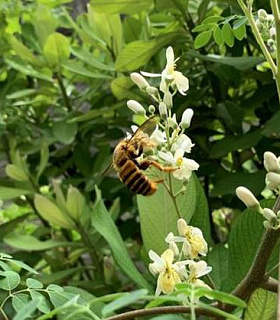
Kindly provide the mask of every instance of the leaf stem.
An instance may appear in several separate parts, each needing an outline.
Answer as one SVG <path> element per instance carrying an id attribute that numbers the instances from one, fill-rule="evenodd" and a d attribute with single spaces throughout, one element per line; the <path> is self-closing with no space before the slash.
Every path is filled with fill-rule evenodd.
<path id="1" fill-rule="evenodd" d="M 176 199 L 176 196 L 174 194 L 172 181 L 171 177 L 171 173 L 168 174 L 169 183 L 169 187 L 167 186 L 165 182 L 163 184 L 170 196 L 175 208 L 178 219 L 182 218 L 181 217 L 180 213 Z"/>

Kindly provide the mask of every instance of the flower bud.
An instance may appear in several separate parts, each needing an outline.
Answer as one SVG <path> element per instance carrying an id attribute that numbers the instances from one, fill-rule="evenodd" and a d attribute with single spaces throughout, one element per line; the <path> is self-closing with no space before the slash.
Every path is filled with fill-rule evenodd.
<path id="1" fill-rule="evenodd" d="M 263 9 L 259 9 L 258 12 L 258 17 L 260 21 L 265 21 L 267 18 L 267 12 Z"/>
<path id="2" fill-rule="evenodd" d="M 168 119 L 169 126 L 173 129 L 175 129 L 179 126 L 178 125 L 176 118 L 176 114 L 173 114 L 172 119 L 170 116 Z"/>
<path id="3" fill-rule="evenodd" d="M 275 220 L 277 217 L 273 210 L 272 210 L 268 208 L 264 208 L 263 211 L 263 216 L 267 219 L 265 220 L 271 221 L 275 221 Z"/>
<path id="4" fill-rule="evenodd" d="M 274 16 L 272 14 L 268 14 L 266 18 L 268 23 L 272 24 L 274 21 Z"/>
<path id="5" fill-rule="evenodd" d="M 276 35 L 276 28 L 275 27 L 271 27 L 269 30 L 269 32 L 270 38 L 275 39 Z"/>
<path id="6" fill-rule="evenodd" d="M 173 106 L 172 94 L 168 91 L 166 92 L 165 92 L 164 96 L 163 101 L 166 105 L 168 109 L 171 109 Z"/>
<path id="7" fill-rule="evenodd" d="M 159 106 L 159 110 L 160 116 L 164 119 L 168 118 L 167 117 L 167 108 L 165 104 L 166 103 L 160 102 Z"/>
<path id="8" fill-rule="evenodd" d="M 180 125 L 183 129 L 185 129 L 189 127 L 194 113 L 192 109 L 191 108 L 187 108 L 184 112 L 182 116 L 182 119 Z"/>
<path id="9" fill-rule="evenodd" d="M 236 194 L 239 199 L 249 208 L 260 209 L 260 205 L 258 201 L 249 189 L 248 189 L 245 187 L 241 186 L 236 189 Z"/>
<path id="10" fill-rule="evenodd" d="M 127 103 L 128 108 L 134 112 L 135 114 L 144 116 L 146 113 L 146 111 L 140 103 L 134 100 L 129 100 Z"/>
<path id="11" fill-rule="evenodd" d="M 280 186 L 280 174 L 272 172 L 268 172 L 270 173 L 267 173 L 265 181 L 267 188 L 269 188 L 271 190 L 275 190 L 279 188 Z"/>
<path id="12" fill-rule="evenodd" d="M 155 110 L 155 106 L 151 105 L 150 105 L 148 109 L 150 114 L 154 115 L 152 114 L 154 114 L 156 109 Z"/>
<path id="13" fill-rule="evenodd" d="M 264 153 L 264 166 L 267 171 L 270 172 L 280 173 L 280 165 L 276 156 L 271 152 L 268 151 Z"/>
<path id="14" fill-rule="evenodd" d="M 146 80 L 141 74 L 137 73 L 132 73 L 130 76 L 131 80 L 137 85 L 140 90 L 145 90 L 149 85 L 149 84 Z"/>
<path id="15" fill-rule="evenodd" d="M 158 94 L 158 90 L 157 88 L 152 86 L 148 86 L 147 88 L 146 86 L 146 91 L 149 95 L 153 96 L 157 96 Z"/>
<path id="16" fill-rule="evenodd" d="M 275 45 L 275 41 L 272 39 L 268 39 L 267 42 L 268 47 L 271 49 L 273 49 L 273 48 Z"/>

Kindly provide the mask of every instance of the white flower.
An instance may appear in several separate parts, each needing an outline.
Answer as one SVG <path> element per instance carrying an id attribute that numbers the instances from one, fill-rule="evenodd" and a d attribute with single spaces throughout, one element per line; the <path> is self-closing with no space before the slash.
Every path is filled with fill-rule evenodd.
<path id="1" fill-rule="evenodd" d="M 173 172 L 173 176 L 178 179 L 181 180 L 187 180 L 189 179 L 191 175 L 193 170 L 197 170 L 199 168 L 199 164 L 195 161 L 194 160 L 183 157 L 185 151 L 181 149 L 177 149 L 174 155 L 170 152 L 165 152 L 159 151 L 159 155 L 162 159 L 168 163 L 173 165 L 174 167 L 178 167 L 178 169 Z"/>
<path id="2" fill-rule="evenodd" d="M 196 227 L 188 226 L 185 220 L 183 219 L 179 219 L 177 223 L 178 230 L 180 235 L 180 237 L 178 237 L 177 241 L 183 242 L 183 245 L 182 250 L 185 256 L 194 259 L 192 258 L 197 258 L 199 254 L 204 256 L 207 254 L 208 248 L 207 244 L 200 229 Z"/>
<path id="3" fill-rule="evenodd" d="M 168 120 L 167 118 L 168 123 L 171 128 L 175 129 L 179 126 L 178 125 L 176 118 L 176 114 L 174 113 L 172 117 L 168 117 Z"/>
<path id="4" fill-rule="evenodd" d="M 168 108 L 171 109 L 173 105 L 172 94 L 168 91 L 166 92 L 165 92 L 164 96 L 163 101 Z"/>
<path id="5" fill-rule="evenodd" d="M 156 292 L 155 294 L 158 295 L 162 292 L 165 294 L 169 294 L 172 293 L 177 283 L 181 283 L 181 281 L 186 279 L 187 275 L 185 266 L 189 262 L 183 261 L 177 262 L 173 264 L 174 256 L 172 249 L 168 249 L 160 256 L 152 250 L 149 251 L 149 257 L 154 262 L 149 264 L 149 270 L 154 276 L 158 276 Z"/>
<path id="6" fill-rule="evenodd" d="M 182 95 L 186 95 L 186 93 L 185 93 L 189 88 L 189 81 L 181 72 L 177 71 L 175 71 L 176 63 L 178 59 L 174 60 L 174 54 L 173 49 L 170 45 L 166 51 L 166 55 L 167 63 L 164 70 L 163 70 L 161 74 L 156 74 L 144 72 L 140 72 L 145 76 L 152 77 L 161 77 L 160 90 L 164 93 L 168 91 L 168 85 L 170 84 L 171 86 L 176 88 Z"/>
<path id="7" fill-rule="evenodd" d="M 204 261 L 200 261 L 196 262 L 191 260 L 188 260 L 188 264 L 190 272 L 189 274 L 188 281 L 193 284 L 198 286 L 202 286 L 211 289 L 208 285 L 203 282 L 202 280 L 198 279 L 199 278 L 211 272 L 212 271 L 212 267 L 206 265 L 208 264 Z"/>
<path id="8" fill-rule="evenodd" d="M 182 117 L 181 121 L 180 126 L 184 129 L 188 128 L 190 125 L 190 123 L 194 113 L 192 109 L 191 108 L 187 108 L 184 112 L 182 116 Z"/>
<path id="9" fill-rule="evenodd" d="M 171 151 L 175 152 L 177 149 L 181 149 L 185 151 L 184 152 L 190 153 L 191 151 L 191 149 L 194 145 L 191 140 L 187 135 L 183 134 L 178 137 L 172 145 Z M 174 140 L 173 136 L 172 139 Z M 175 130 L 174 133 L 176 133 Z"/>
<path id="10" fill-rule="evenodd" d="M 165 143 L 166 143 L 167 139 L 166 137 L 166 133 L 162 131 L 157 128 L 156 129 L 155 131 L 154 131 L 150 137 L 150 138 L 152 141 L 153 142 L 157 145 L 161 145 Z"/>
<path id="11" fill-rule="evenodd" d="M 145 115 L 146 113 L 146 111 L 142 105 L 138 102 L 134 100 L 129 100 L 128 102 L 127 100 L 127 105 L 129 109 L 133 111 L 135 114 L 140 115 Z"/>
<path id="12" fill-rule="evenodd" d="M 250 190 L 245 187 L 241 186 L 236 189 L 236 194 L 239 199 L 249 208 L 254 208 L 259 209 L 260 207 L 260 205 L 258 201 Z"/>

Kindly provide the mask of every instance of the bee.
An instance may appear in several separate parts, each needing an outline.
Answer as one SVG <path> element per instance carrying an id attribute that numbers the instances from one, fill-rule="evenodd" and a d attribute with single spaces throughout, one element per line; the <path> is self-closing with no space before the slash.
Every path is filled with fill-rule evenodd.
<path id="1" fill-rule="evenodd" d="M 174 167 L 164 167 L 156 161 L 145 159 L 140 162 L 136 160 L 143 154 L 146 149 L 156 148 L 156 144 L 150 139 L 150 136 L 154 131 L 156 127 L 156 117 L 152 117 L 142 124 L 130 138 L 120 141 L 116 147 L 113 154 L 113 167 L 117 172 L 120 179 L 132 192 L 146 196 L 151 196 L 157 191 L 158 183 L 162 183 L 164 179 L 152 181 L 142 172 L 146 170 L 151 166 L 153 166 L 161 171 L 168 172 L 176 170 Z"/>

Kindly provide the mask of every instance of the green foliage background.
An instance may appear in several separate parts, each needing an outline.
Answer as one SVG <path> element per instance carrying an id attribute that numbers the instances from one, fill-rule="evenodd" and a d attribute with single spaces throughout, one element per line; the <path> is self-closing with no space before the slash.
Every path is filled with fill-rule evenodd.
<path id="1" fill-rule="evenodd" d="M 83 314 L 88 313 L 81 306 L 86 306 L 92 312 L 100 315 L 101 306 L 88 307 L 87 303 L 97 296 L 139 288 L 151 289 L 152 279 L 147 270 L 147 251 L 151 248 L 160 254 L 165 249 L 164 238 L 167 233 L 176 229 L 176 214 L 168 195 L 163 209 L 160 203 L 165 191 L 161 189 L 152 198 L 134 197 L 113 174 L 102 177 L 102 173 L 110 162 L 113 148 L 132 124 L 132 116 L 125 104 L 128 99 L 134 99 L 147 106 L 152 103 L 130 80 L 129 73 L 141 70 L 158 73 L 165 67 L 165 48 L 171 44 L 178 58 L 177 67 L 191 81 L 187 97 L 176 96 L 174 106 L 178 120 L 187 107 L 194 109 L 194 118 L 188 134 L 195 143 L 191 157 L 201 165 L 197 177 L 193 177 L 179 203 L 180 211 L 187 221 L 202 229 L 212 250 L 209 254 L 209 263 L 213 268 L 213 279 L 218 289 L 230 292 L 248 270 L 262 233 L 262 219 L 253 212 L 240 213 L 245 208 L 235 195 L 235 188 L 241 185 L 249 187 L 259 199 L 264 187 L 263 152 L 268 150 L 280 155 L 280 112 L 275 84 L 249 28 L 235 1 L 155 0 L 95 0 L 89 1 L 45 0 L 29 1 L 9 0 L 0 2 L 0 197 L 3 201 L 0 213 L 0 250 L 29 265 L 33 270 L 1 259 L 0 302 L 7 296 L 7 279 L 13 280 L 17 289 L 37 285 L 27 280 L 36 269 L 40 274 L 31 276 L 44 285 L 44 292 L 11 299 L 5 305 L 5 312 L 11 317 L 19 313 L 18 319 L 29 310 L 33 317 L 47 313 L 51 308 L 64 306 L 69 301 Z M 254 305 L 268 293 L 259 290 L 253 296 L 246 319 L 254 319 Z M 256 9 L 268 7 L 267 1 L 255 1 Z M 265 300 L 273 311 L 274 297 L 271 293 Z M 31 305 L 22 312 L 23 304 L 18 301 L 30 301 Z M 276 265 L 277 257 L 275 253 L 270 265 L 271 270 Z M 152 79 L 151 83 L 158 84 L 158 79 Z M 16 279 L 19 272 L 21 283 Z M 62 287 L 47 287 L 56 284 Z"/>

